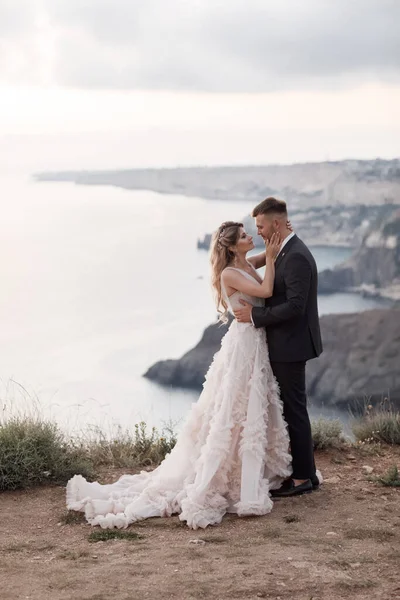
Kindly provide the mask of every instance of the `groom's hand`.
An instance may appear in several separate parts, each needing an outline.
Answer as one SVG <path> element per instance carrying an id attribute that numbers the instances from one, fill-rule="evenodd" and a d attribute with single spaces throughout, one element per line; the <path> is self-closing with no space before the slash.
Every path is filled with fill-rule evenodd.
<path id="1" fill-rule="evenodd" d="M 239 301 L 243 306 L 243 308 L 240 308 L 234 311 L 234 315 L 237 321 L 243 323 L 250 323 L 251 321 L 251 313 L 253 306 L 245 301 L 240 299 Z"/>

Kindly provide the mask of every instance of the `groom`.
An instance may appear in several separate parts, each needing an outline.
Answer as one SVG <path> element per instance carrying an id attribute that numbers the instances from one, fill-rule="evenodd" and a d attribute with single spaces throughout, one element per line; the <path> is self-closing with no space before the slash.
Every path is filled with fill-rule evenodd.
<path id="1" fill-rule="evenodd" d="M 314 258 L 306 246 L 295 234 L 287 229 L 286 223 L 288 219 L 286 202 L 269 197 L 255 207 L 252 214 L 255 219 L 258 234 L 267 242 L 274 232 L 278 232 L 283 240 L 280 250 L 275 262 L 275 277 L 273 295 L 266 302 L 265 307 L 254 307 L 241 300 L 243 307 L 234 312 L 238 322 L 252 322 L 256 328 L 266 327 L 271 367 L 280 387 L 281 398 L 283 402 L 284 414 L 288 426 L 292 457 L 293 473 L 291 478 L 287 479 L 279 489 L 271 491 L 273 497 L 285 497 L 297 495 L 317 489 L 319 483 L 315 468 L 311 427 L 307 409 L 305 374 L 306 362 L 320 355 L 322 351 L 317 302 L 317 268 Z"/>

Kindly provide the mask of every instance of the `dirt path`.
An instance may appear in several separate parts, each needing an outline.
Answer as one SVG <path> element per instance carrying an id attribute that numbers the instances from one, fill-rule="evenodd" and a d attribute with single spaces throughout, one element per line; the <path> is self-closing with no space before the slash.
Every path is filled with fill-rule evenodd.
<path id="1" fill-rule="evenodd" d="M 64 488 L 45 488 L 0 494 L 0 599 L 5 600 L 110 600 L 162 599 L 196 600 L 200 599 L 237 600 L 264 598 L 279 600 L 400 599 L 400 489 L 383 487 L 368 481 L 361 466 L 369 464 L 380 475 L 392 464 L 400 465 L 400 449 L 384 448 L 379 455 L 372 451 L 351 449 L 317 454 L 318 464 L 327 480 L 320 491 L 298 498 L 276 501 L 272 514 L 259 518 L 226 517 L 221 526 L 198 531 L 188 530 L 177 518 L 149 520 L 129 528 L 144 537 L 139 540 L 112 540 L 94 543 L 87 541 L 92 528 L 80 522 L 65 524 Z M 115 478 L 119 472 L 105 473 L 105 479 Z"/>

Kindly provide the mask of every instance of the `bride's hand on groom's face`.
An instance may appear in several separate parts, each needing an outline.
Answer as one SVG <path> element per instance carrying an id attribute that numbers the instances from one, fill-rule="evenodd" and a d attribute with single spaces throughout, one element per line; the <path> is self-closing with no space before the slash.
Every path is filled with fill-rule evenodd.
<path id="1" fill-rule="evenodd" d="M 280 247 L 281 243 L 281 238 L 279 233 L 273 233 L 273 234 L 268 242 L 268 240 L 266 240 L 266 258 L 269 258 L 274 260 L 279 252 Z"/>
<path id="2" fill-rule="evenodd" d="M 239 300 L 239 301 L 243 306 L 243 308 L 238 309 L 234 311 L 234 315 L 237 321 L 243 323 L 250 323 L 251 321 L 251 313 L 253 306 L 243 300 Z"/>

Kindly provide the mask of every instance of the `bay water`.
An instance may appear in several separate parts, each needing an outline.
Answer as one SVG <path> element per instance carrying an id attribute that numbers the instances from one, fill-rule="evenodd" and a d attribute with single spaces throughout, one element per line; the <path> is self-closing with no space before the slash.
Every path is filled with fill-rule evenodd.
<path id="1" fill-rule="evenodd" d="M 68 183 L 37 183 L 28 178 L 3 175 L 0 179 L 1 198 L 0 243 L 0 278 L 2 285 L 0 300 L 0 417 L 37 411 L 58 421 L 65 430 L 76 431 L 92 425 L 107 431 L 118 425 L 129 428 L 141 420 L 158 427 L 170 420 L 178 426 L 199 393 L 162 387 L 143 378 L 143 373 L 157 360 L 179 357 L 198 342 L 206 326 L 215 321 L 216 313 L 209 281 L 208 253 L 197 249 L 196 240 L 226 220 L 237 220 L 250 213 L 252 205 L 245 202 L 214 201 L 101 186 L 79 186 Z M 320 313 L 356 312 L 381 305 L 380 301 L 363 298 L 355 294 L 335 294 L 319 298 Z M 320 270 L 338 264 L 351 252 L 346 248 L 314 247 L 313 252 Z"/>

